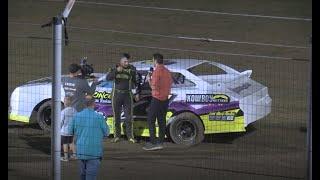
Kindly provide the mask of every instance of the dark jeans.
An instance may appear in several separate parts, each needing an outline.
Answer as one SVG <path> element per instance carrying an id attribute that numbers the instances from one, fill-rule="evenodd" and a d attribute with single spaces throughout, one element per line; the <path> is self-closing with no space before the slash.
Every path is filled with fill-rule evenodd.
<path id="1" fill-rule="evenodd" d="M 79 160 L 80 172 L 80 176 L 81 180 L 96 180 L 97 175 L 100 167 L 101 161 L 100 159 L 92 159 L 88 160 Z"/>
<path id="2" fill-rule="evenodd" d="M 162 143 L 164 142 L 166 127 L 166 116 L 169 100 L 161 101 L 153 97 L 152 98 L 150 105 L 150 108 L 148 114 L 148 119 L 147 119 L 149 127 L 150 139 L 151 144 Z M 156 118 L 159 126 L 159 137 L 158 142 L 156 139 L 155 130 L 155 126 Z"/>
<path id="3" fill-rule="evenodd" d="M 130 92 L 120 92 L 114 91 L 113 94 L 112 100 L 112 104 L 114 116 L 114 137 L 121 137 L 121 117 L 122 107 L 123 107 L 125 119 L 126 131 L 127 138 L 134 138 L 133 133 L 132 112 L 133 102 L 132 93 Z"/>

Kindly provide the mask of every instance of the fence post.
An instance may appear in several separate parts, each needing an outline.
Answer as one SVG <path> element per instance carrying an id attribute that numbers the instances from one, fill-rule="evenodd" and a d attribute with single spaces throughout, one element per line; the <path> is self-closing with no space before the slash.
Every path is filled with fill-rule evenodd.
<path id="1" fill-rule="evenodd" d="M 53 73 L 52 97 L 53 101 L 52 116 L 52 138 L 51 142 L 52 174 L 52 178 L 55 180 L 61 180 L 61 164 L 60 160 L 61 156 L 61 143 L 60 132 L 61 116 L 60 118 L 61 110 L 61 70 L 62 48 L 62 17 L 58 16 L 53 18 L 53 48 L 54 52 L 53 54 L 54 58 Z"/>
<path id="2" fill-rule="evenodd" d="M 307 178 L 308 180 L 312 180 L 312 35 L 309 40 L 310 49 L 310 53 L 309 74 L 309 80 L 308 99 L 308 113 L 307 138 L 307 150 L 308 148 L 307 157 Z"/>

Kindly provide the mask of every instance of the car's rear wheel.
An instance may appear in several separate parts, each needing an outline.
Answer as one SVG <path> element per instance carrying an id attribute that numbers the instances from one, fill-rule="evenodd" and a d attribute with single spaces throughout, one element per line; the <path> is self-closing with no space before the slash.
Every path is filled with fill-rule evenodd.
<path id="1" fill-rule="evenodd" d="M 51 129 L 51 125 L 52 121 L 51 117 L 52 111 L 52 102 L 53 101 L 49 100 L 45 102 L 39 107 L 37 114 L 37 122 L 41 129 L 42 129 L 46 131 L 50 131 Z M 62 103 L 61 108 L 63 108 L 63 104 Z"/>
<path id="2" fill-rule="evenodd" d="M 169 129 L 171 139 L 177 144 L 181 144 L 185 145 L 190 146 L 198 144 L 202 142 L 204 138 L 204 129 L 203 125 L 201 121 L 197 116 L 192 113 L 188 112 L 186 112 L 176 115 L 170 124 Z"/>

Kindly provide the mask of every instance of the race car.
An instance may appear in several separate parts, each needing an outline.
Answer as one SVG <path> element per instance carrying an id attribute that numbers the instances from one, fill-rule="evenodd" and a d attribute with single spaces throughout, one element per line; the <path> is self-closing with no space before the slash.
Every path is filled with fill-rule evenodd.
<path id="1" fill-rule="evenodd" d="M 172 72 L 173 82 L 171 92 L 169 96 L 169 106 L 166 117 L 167 132 L 166 136 L 176 143 L 190 146 L 202 142 L 205 134 L 240 132 L 245 132 L 248 125 L 267 116 L 271 111 L 271 106 L 272 100 L 269 95 L 267 87 L 251 79 L 252 70 L 248 70 L 241 72 L 220 63 L 206 60 L 188 59 L 166 59 L 163 64 Z M 42 129 L 50 130 L 51 122 L 51 77 L 48 77 L 32 81 L 16 88 L 13 92 L 10 99 L 10 108 L 9 119 L 28 123 L 32 121 L 31 117 L 32 113 L 36 113 L 36 120 Z M 140 101 L 134 101 L 133 108 L 134 132 L 135 136 L 149 136 L 147 121 L 148 108 L 151 100 L 151 89 L 145 78 L 153 65 L 151 59 L 130 63 L 136 67 L 141 80 Z M 112 134 L 113 130 L 113 114 L 111 102 L 112 100 L 111 94 L 113 82 L 105 80 L 107 73 L 93 73 L 93 76 L 97 77 L 99 83 L 93 96 L 96 100 L 96 111 L 104 116 Z M 61 102 L 64 97 L 64 91 L 61 86 Z M 92 79 L 88 79 L 88 84 L 92 83 Z M 158 126 L 155 131 L 158 132 Z"/>

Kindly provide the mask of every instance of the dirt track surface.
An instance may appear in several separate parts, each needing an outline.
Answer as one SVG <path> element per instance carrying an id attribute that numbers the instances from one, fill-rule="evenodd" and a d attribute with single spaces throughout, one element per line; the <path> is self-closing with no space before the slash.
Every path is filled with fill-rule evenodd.
<path id="1" fill-rule="evenodd" d="M 189 148 L 182 147 L 167 141 L 165 150 L 154 152 L 146 152 L 141 149 L 146 140 L 142 138 L 138 144 L 129 144 L 125 141 L 113 145 L 108 138 L 104 144 L 104 157 L 98 179 L 112 179 L 116 180 L 139 179 L 165 180 L 196 179 L 261 179 L 269 180 L 306 179 L 307 148 L 306 144 L 307 102 L 309 62 L 308 61 L 310 48 L 287 48 L 216 42 L 212 43 L 166 38 L 149 37 L 99 31 L 82 30 L 70 27 L 68 30 L 71 43 L 64 47 L 63 72 L 66 72 L 68 63 L 79 61 L 80 57 L 87 56 L 97 72 L 103 72 L 117 61 L 121 52 L 130 52 L 136 60 L 150 58 L 153 53 L 160 52 L 167 58 L 192 58 L 214 60 L 232 67 L 240 71 L 251 69 L 253 73 L 251 78 L 267 86 L 272 100 L 271 114 L 251 125 L 246 133 L 234 134 L 218 134 L 206 137 L 205 141 L 197 146 Z M 257 42 L 303 46 L 308 47 L 308 38 L 311 33 L 312 22 L 206 14 L 131 8 L 124 8 L 78 3 L 70 13 L 69 26 L 108 29 L 156 34 L 213 38 L 246 42 Z M 51 75 L 52 67 L 52 42 L 48 40 L 52 34 L 51 28 L 42 29 L 39 25 L 46 23 L 64 7 L 62 1 L 10 0 L 8 8 L 8 96 L 16 86 L 31 80 Z M 25 125 L 9 121 L 8 127 L 8 179 L 50 179 L 50 135 L 43 132 L 33 125 Z M 271 0 L 267 1 L 236 0 L 226 1 L 187 0 L 182 2 L 175 0 L 152 1 L 146 0 L 139 1 L 111 0 L 102 2 L 188 9 L 196 9 L 212 11 L 292 17 L 311 18 L 311 1 L 292 0 L 288 1 Z M 116 43 L 126 43 L 148 46 L 234 53 L 239 54 L 262 55 L 285 57 L 290 59 L 263 58 L 235 55 L 226 55 L 185 51 L 174 51 L 114 45 Z M 78 169 L 76 161 L 62 162 L 62 179 L 78 179 Z M 16 24 L 11 22 L 23 22 L 34 23 L 37 25 Z M 11 35 L 24 35 L 28 38 L 18 38 Z M 78 42 L 73 40 L 91 41 L 91 43 Z M 98 42 L 108 42 L 112 44 L 102 44 Z"/>
<path id="2" fill-rule="evenodd" d="M 247 133 L 222 134 L 211 136 L 206 136 L 205 142 L 193 147 L 186 147 L 177 145 L 170 142 L 165 142 L 165 149 L 159 151 L 147 152 L 141 149 L 146 139 L 142 138 L 137 144 L 130 144 L 125 140 L 115 144 L 110 142 L 110 138 L 105 140 L 104 145 L 104 157 L 99 174 L 99 179 L 166 179 L 170 180 L 179 179 L 223 179 L 264 179 L 268 180 L 287 179 L 304 179 L 305 165 L 305 149 L 296 147 L 295 142 L 290 141 L 291 138 L 284 142 L 286 147 L 270 143 L 280 135 L 275 133 L 282 131 L 278 128 L 274 128 L 270 130 L 261 129 L 261 125 L 258 123 L 249 127 Z M 9 179 L 18 179 L 22 177 L 25 179 L 46 179 L 50 174 L 50 135 L 42 132 L 35 126 L 16 124 L 10 123 L 8 130 L 9 139 L 8 150 L 8 167 Z M 78 179 L 78 165 L 76 161 L 70 161 L 68 162 L 61 162 L 62 172 L 62 179 Z M 304 138 L 306 134 L 303 129 L 293 129 L 286 132 L 286 136 L 290 137 L 294 136 Z M 295 141 L 303 141 L 303 139 L 298 140 L 296 137 Z"/>

